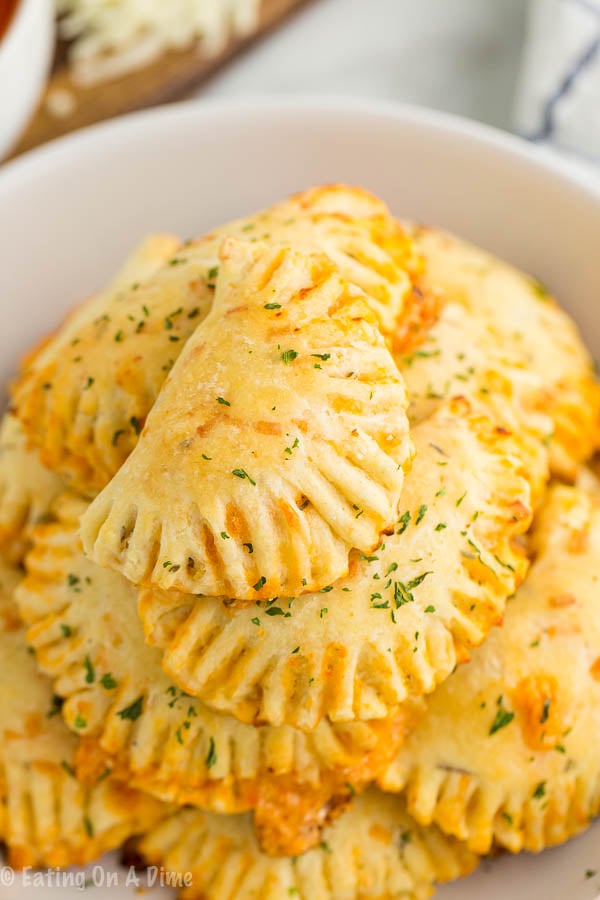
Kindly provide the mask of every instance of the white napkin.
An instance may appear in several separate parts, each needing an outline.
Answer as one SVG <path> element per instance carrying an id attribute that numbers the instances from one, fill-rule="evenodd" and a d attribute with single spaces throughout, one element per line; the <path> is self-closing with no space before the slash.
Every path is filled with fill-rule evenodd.
<path id="1" fill-rule="evenodd" d="M 600 163 L 600 0 L 530 0 L 528 31 L 522 70 L 515 107 L 515 128 L 522 135 L 537 142 L 547 143 L 565 151 L 569 151 Z"/>

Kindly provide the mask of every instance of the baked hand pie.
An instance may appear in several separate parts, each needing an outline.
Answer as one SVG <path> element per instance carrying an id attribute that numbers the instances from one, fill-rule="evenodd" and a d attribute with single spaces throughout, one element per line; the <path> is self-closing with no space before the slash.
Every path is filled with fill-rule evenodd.
<path id="1" fill-rule="evenodd" d="M 162 866 L 169 872 L 189 875 L 189 884 L 179 893 L 182 900 L 286 900 L 292 897 L 302 900 L 424 900 L 431 896 L 434 882 L 448 881 L 470 873 L 479 860 L 458 842 L 443 836 L 437 828 L 422 829 L 411 820 L 398 800 L 371 789 L 354 801 L 350 809 L 325 831 L 321 845 L 301 856 L 275 859 L 261 853 L 248 816 L 221 816 L 190 809 L 178 812 L 136 842 L 136 848 L 148 863 Z"/>
<path id="2" fill-rule="evenodd" d="M 215 712 L 176 687 L 160 668 L 161 651 L 146 645 L 136 609 L 137 591 L 123 576 L 96 566 L 83 555 L 78 535 L 78 521 L 85 503 L 67 494 L 54 504 L 55 519 L 32 529 L 32 548 L 26 559 L 27 573 L 16 593 L 22 615 L 29 628 L 27 636 L 42 670 L 53 679 L 56 692 L 64 699 L 63 716 L 70 728 L 82 737 L 75 765 L 79 779 L 92 783 L 108 768 L 118 780 L 172 802 L 196 805 L 226 814 L 252 810 L 261 844 L 270 853 L 298 854 L 319 841 L 321 828 L 345 807 L 349 799 L 388 767 L 421 708 L 416 703 L 398 711 L 388 720 L 333 725 L 324 719 L 310 736 L 289 728 L 254 727 Z"/>
<path id="3" fill-rule="evenodd" d="M 82 518 L 83 548 L 99 565 L 112 567 L 137 584 L 230 598 L 233 604 L 247 605 L 279 595 L 292 596 L 324 588 L 347 573 L 352 547 L 368 553 L 378 544 L 382 533 L 394 528 L 406 468 L 411 458 L 404 386 L 363 293 L 343 280 L 327 255 L 225 238 L 213 309 L 187 344 L 156 401 L 135 450 Z"/>
<path id="4" fill-rule="evenodd" d="M 157 801 L 109 779 L 101 779 L 92 787 L 85 787 L 76 780 L 73 766 L 78 740 L 67 729 L 60 716 L 60 701 L 52 692 L 50 681 L 37 672 L 34 659 L 29 653 L 12 595 L 22 573 L 1 561 L 0 569 L 0 838 L 7 848 L 9 864 L 17 869 L 26 866 L 63 866 L 85 863 L 116 847 L 130 836 L 150 827 L 170 811 Z"/>
<path id="5" fill-rule="evenodd" d="M 556 476 L 573 481 L 579 464 L 587 459 L 600 444 L 600 388 L 594 373 L 592 360 L 572 319 L 561 309 L 543 286 L 506 263 L 453 236 L 432 228 L 416 228 L 413 232 L 416 247 L 424 259 L 423 290 L 438 297 L 439 317 L 429 331 L 421 329 L 419 346 L 408 344 L 403 352 L 400 340 L 396 340 L 397 362 L 405 378 L 411 401 L 409 415 L 412 422 L 419 421 L 447 397 L 460 393 L 487 397 L 499 390 L 512 392 L 513 405 L 528 428 L 534 427 L 549 446 L 551 466 Z"/>
<path id="6" fill-rule="evenodd" d="M 169 235 L 151 235 L 136 248 L 107 288 L 84 302 L 69 315 L 56 333 L 46 338 L 24 358 L 21 371 L 12 388 L 12 403 L 30 444 L 38 448 L 44 465 L 66 478 L 80 491 L 93 494 L 99 490 L 122 460 L 124 447 L 132 446 L 144 420 L 137 418 L 137 395 L 153 399 L 152 379 L 157 377 L 152 367 L 155 345 L 164 341 L 166 312 L 156 312 L 157 301 L 182 305 L 181 316 L 185 319 L 200 303 L 194 291 L 182 292 L 178 271 L 168 266 L 156 290 L 143 286 L 175 253 L 180 241 Z M 168 370 L 167 359 L 161 358 L 158 377 L 161 384 Z M 213 293 L 205 288 L 200 290 L 207 308 Z M 172 336 L 179 335 L 177 326 Z M 115 417 L 120 426 L 114 427 Z M 188 331 L 194 327 L 191 320 Z"/>
<path id="7" fill-rule="evenodd" d="M 503 627 L 493 631 L 468 665 L 462 667 L 428 700 L 428 710 L 380 783 L 387 790 L 404 789 L 409 810 L 421 824 L 437 823 L 444 831 L 466 842 L 476 853 L 487 853 L 495 844 L 514 852 L 524 850 L 537 851 L 565 840 L 583 830 L 600 810 L 600 540 L 600 494 L 564 486 L 553 486 L 534 526 L 531 542 L 535 560 L 516 597 L 509 602 Z"/>
<path id="8" fill-rule="evenodd" d="M 447 402 L 447 396 L 464 396 L 487 408 L 499 426 L 519 435 L 520 449 L 532 488 L 532 501 L 535 508 L 545 494 L 550 476 L 550 445 L 554 424 L 548 413 L 533 410 L 524 404 L 523 398 L 538 395 L 540 388 L 540 378 L 524 369 L 511 351 L 510 344 L 489 333 L 483 322 L 457 303 L 449 302 L 442 308 L 439 318 L 419 346 L 404 354 L 396 354 L 395 358 L 405 382 L 410 399 L 408 415 L 412 427 L 424 420 Z"/>
<path id="9" fill-rule="evenodd" d="M 236 220 L 193 242 L 193 247 L 211 251 L 215 264 L 223 237 L 233 236 L 252 241 L 265 241 L 286 245 L 292 244 L 313 252 L 319 250 L 327 254 L 338 267 L 343 278 L 364 291 L 377 318 L 382 331 L 392 342 L 401 322 L 405 334 L 417 333 L 437 315 L 436 296 L 422 287 L 423 264 L 421 256 L 416 252 L 408 231 L 391 214 L 386 204 L 379 198 L 361 188 L 342 184 L 332 184 L 309 189 L 250 217 Z"/>
<path id="10" fill-rule="evenodd" d="M 0 552 L 15 562 L 20 562 L 26 549 L 28 529 L 46 515 L 54 498 L 64 491 L 64 483 L 61 478 L 43 466 L 36 451 L 27 449 L 27 442 L 19 420 L 7 412 L 0 422 Z"/>
<path id="11" fill-rule="evenodd" d="M 251 241 L 264 240 L 285 246 L 294 243 L 311 251 L 325 251 L 338 266 L 343 278 L 364 291 L 380 325 L 392 340 L 398 322 L 407 320 L 416 331 L 435 314 L 435 304 L 419 286 L 422 265 L 405 230 L 393 219 L 384 203 L 361 189 L 339 185 L 308 190 L 253 216 L 226 225 L 204 237 L 181 245 L 172 237 L 151 237 L 133 256 L 114 286 L 76 311 L 38 353 L 28 357 L 13 389 L 13 403 L 31 441 L 41 449 L 43 463 L 70 478 L 75 488 L 86 493 L 102 489 L 130 454 L 160 389 L 186 341 L 210 310 L 219 266 L 219 251 L 224 237 L 229 234 Z"/>
<path id="12" fill-rule="evenodd" d="M 506 599 L 523 577 L 528 561 L 515 539 L 528 528 L 531 514 L 528 476 L 520 456 L 520 441 L 461 399 L 450 402 L 412 431 L 417 453 L 404 487 L 399 518 L 394 529 L 371 554 L 352 553 L 349 576 L 294 601 L 283 596 L 257 601 L 248 609 L 232 609 L 222 599 L 146 589 L 140 592 L 139 612 L 149 641 L 164 649 L 163 669 L 184 690 L 201 698 L 211 707 L 250 723 L 288 724 L 310 732 L 325 715 L 336 721 L 364 720 L 388 717 L 407 697 L 432 692 L 502 616 Z"/>

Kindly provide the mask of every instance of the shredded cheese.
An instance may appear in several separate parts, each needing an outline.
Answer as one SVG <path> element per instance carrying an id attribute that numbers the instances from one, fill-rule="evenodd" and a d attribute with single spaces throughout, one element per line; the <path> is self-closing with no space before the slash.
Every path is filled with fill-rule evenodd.
<path id="1" fill-rule="evenodd" d="M 261 0 L 56 0 L 59 34 L 70 43 L 69 52 L 73 80 L 80 84 L 90 84 L 110 79 L 150 64 L 170 49 L 184 49 L 198 42 L 206 54 L 215 55 L 221 50 L 231 35 L 246 35 L 257 27 Z"/>

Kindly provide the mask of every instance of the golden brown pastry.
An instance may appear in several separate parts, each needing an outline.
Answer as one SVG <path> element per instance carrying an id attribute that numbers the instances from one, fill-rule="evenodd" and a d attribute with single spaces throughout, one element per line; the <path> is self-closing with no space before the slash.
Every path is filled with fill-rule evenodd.
<path id="1" fill-rule="evenodd" d="M 255 820 L 261 843 L 268 852 L 296 854 L 319 842 L 320 829 L 347 805 L 348 800 L 388 766 L 419 710 L 413 707 L 400 710 L 389 720 L 333 725 L 324 719 L 310 736 L 286 727 L 252 727 L 210 710 L 204 704 L 179 690 L 161 670 L 159 650 L 146 646 L 136 610 L 137 591 L 126 579 L 85 559 L 78 536 L 78 521 L 85 503 L 67 495 L 55 504 L 55 519 L 32 530 L 33 547 L 26 559 L 27 575 L 15 593 L 24 619 L 29 625 L 28 638 L 43 671 L 53 678 L 56 692 L 64 698 L 63 715 L 70 728 L 83 737 L 77 755 L 77 776 L 91 783 L 108 767 L 119 780 L 169 801 L 198 805 L 224 814 L 255 809 Z"/>
<path id="2" fill-rule="evenodd" d="M 499 426 L 519 435 L 520 451 L 527 467 L 532 488 L 532 501 L 535 508 L 546 492 L 550 471 L 550 443 L 553 426 L 550 416 L 544 413 L 525 412 L 522 398 L 524 394 L 538 391 L 540 382 L 505 352 L 499 339 L 485 334 L 480 321 L 460 306 L 450 303 L 443 308 L 439 319 L 418 348 L 407 354 L 394 357 L 405 380 L 410 399 L 409 416 L 412 428 L 425 419 L 446 402 L 446 396 L 461 396 L 472 399 L 486 407 Z"/>
<path id="3" fill-rule="evenodd" d="M 413 430 L 417 454 L 406 480 L 396 530 L 371 554 L 353 553 L 349 576 L 316 592 L 291 600 L 283 596 L 257 602 L 250 609 L 231 609 L 220 599 L 149 590 L 141 591 L 139 610 L 149 640 L 164 649 L 163 668 L 181 688 L 202 698 L 209 706 L 251 723 L 289 724 L 311 731 L 325 715 L 336 721 L 384 718 L 409 696 L 431 692 L 482 639 L 503 614 L 505 600 L 514 590 L 526 570 L 526 557 L 514 539 L 529 526 L 531 512 L 528 473 L 523 471 L 520 441 L 462 400 L 449 403 Z"/>
<path id="4" fill-rule="evenodd" d="M 363 293 L 342 280 L 328 256 L 226 238 L 221 253 L 221 267 L 213 309 L 188 342 L 158 398 L 136 449 L 81 520 L 84 549 L 98 563 L 121 572 L 135 583 L 231 598 L 246 605 L 278 595 L 293 596 L 325 587 L 347 573 L 350 549 L 370 552 L 395 522 L 406 468 L 411 458 L 404 386 Z"/>
<path id="5" fill-rule="evenodd" d="M 144 420 L 136 417 L 136 396 L 147 397 L 153 373 L 150 368 L 153 357 L 147 349 L 164 340 L 166 321 L 150 314 L 154 311 L 152 288 L 144 289 L 143 284 L 172 257 L 180 243 L 176 238 L 166 235 L 151 235 L 133 251 L 107 289 L 85 301 L 70 314 L 56 333 L 43 340 L 24 359 L 21 372 L 12 389 L 12 400 L 29 442 L 39 448 L 42 462 L 85 493 L 96 493 L 110 476 L 105 474 L 107 466 L 118 466 L 122 459 L 122 447 L 129 442 L 132 446 Z M 181 305 L 188 301 L 177 279 L 164 277 L 157 291 L 163 303 Z M 185 314 L 199 307 L 195 291 Z M 206 288 L 203 293 L 207 311 L 212 293 Z M 167 366 L 159 375 L 161 384 L 168 370 Z M 113 427 L 113 418 L 119 419 L 119 427 Z"/>
<path id="6" fill-rule="evenodd" d="M 360 189 L 338 185 L 308 190 L 248 218 L 228 224 L 201 239 L 176 247 L 170 238 L 155 247 L 154 278 L 145 261 L 141 275 L 134 274 L 135 265 L 128 265 L 127 291 L 119 278 L 119 288 L 82 307 L 24 368 L 13 391 L 13 402 L 30 438 L 41 450 L 44 464 L 72 478 L 78 490 L 99 490 L 109 481 L 132 450 L 162 384 L 187 340 L 210 309 L 219 262 L 218 251 L 225 235 L 230 234 L 250 241 L 261 240 L 326 252 L 338 266 L 344 279 L 364 290 L 382 328 L 392 336 L 400 319 L 416 330 L 433 315 L 431 300 L 418 289 L 421 264 L 407 235 L 380 200 Z"/>
<path id="7" fill-rule="evenodd" d="M 410 346 L 396 358 L 404 375 L 411 399 L 410 420 L 417 423 L 447 397 L 460 393 L 484 398 L 497 392 L 510 393 L 521 422 L 536 431 L 549 445 L 552 469 L 557 476 L 573 480 L 580 462 L 585 461 L 600 443 L 600 387 L 594 375 L 592 360 L 573 321 L 557 304 L 543 286 L 502 261 L 452 235 L 430 228 L 416 228 L 413 233 L 416 247 L 424 259 L 423 289 L 439 297 L 440 317 L 416 348 Z"/>
<path id="8" fill-rule="evenodd" d="M 300 900 L 423 900 L 431 896 L 434 882 L 452 880 L 475 869 L 478 859 L 459 843 L 443 836 L 436 828 L 422 829 L 411 820 L 398 799 L 371 789 L 353 802 L 351 808 L 325 831 L 321 846 L 297 857 L 274 859 L 260 852 L 248 816 L 225 817 L 189 809 L 177 813 L 141 839 L 137 847 L 147 861 L 182 875 L 189 872 L 189 884 L 179 893 L 183 900 L 287 900 L 291 897 Z"/>
<path id="9" fill-rule="evenodd" d="M 37 451 L 29 450 L 19 419 L 6 412 L 0 423 L 0 551 L 14 562 L 20 562 L 26 550 L 28 529 L 47 514 L 54 498 L 65 489 L 63 480 L 41 464 Z"/>
<path id="10" fill-rule="evenodd" d="M 409 812 L 422 824 L 436 823 L 445 831 L 465 841 L 473 851 L 486 854 L 495 843 L 513 852 L 524 850 L 536 851 L 563 841 L 581 831 L 600 810 L 600 502 L 600 492 L 590 493 L 579 488 L 556 486 L 551 489 L 533 529 L 532 544 L 535 560 L 528 576 L 507 608 L 504 626 L 493 631 L 468 665 L 461 667 L 428 701 L 429 709 L 380 783 L 388 790 L 405 789 Z"/>
<path id="11" fill-rule="evenodd" d="M 37 672 L 34 659 L 29 653 L 11 594 L 22 574 L 2 561 L 0 571 L 0 838 L 7 848 L 9 864 L 17 868 L 28 866 L 63 866 L 85 863 L 116 847 L 125 839 L 155 824 L 168 810 L 156 801 L 109 779 L 100 778 L 93 787 L 85 787 L 76 780 L 73 765 L 78 740 L 67 729 L 61 719 L 59 698 L 53 695 L 50 682 Z"/>
<path id="12" fill-rule="evenodd" d="M 208 235 L 193 242 L 194 247 L 210 249 L 215 262 L 224 236 L 236 236 L 243 239 L 298 246 L 310 251 L 319 250 L 327 254 L 338 267 L 343 278 L 364 291 L 384 333 L 392 340 L 400 323 L 417 331 L 435 315 L 436 303 L 420 286 L 423 266 L 406 229 L 392 216 L 388 207 L 381 199 L 361 188 L 344 184 L 332 184 L 308 189 L 250 217 L 225 224 Z"/>

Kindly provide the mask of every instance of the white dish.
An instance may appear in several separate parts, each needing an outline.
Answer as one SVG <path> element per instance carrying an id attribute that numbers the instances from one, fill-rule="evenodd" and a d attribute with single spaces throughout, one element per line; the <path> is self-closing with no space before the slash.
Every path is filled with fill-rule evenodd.
<path id="1" fill-rule="evenodd" d="M 139 237 L 153 230 L 174 230 L 184 236 L 193 235 L 312 184 L 342 180 L 361 184 L 383 196 L 398 215 L 448 227 L 524 268 L 548 285 L 579 322 L 591 348 L 600 356 L 600 186 L 563 162 L 499 132 L 441 114 L 389 105 L 285 101 L 244 104 L 188 104 L 133 116 L 75 135 L 8 165 L 0 174 L 0 312 L 2 316 L 0 378 L 10 377 L 20 353 L 51 328 L 75 301 L 98 287 Z M 565 900 L 591 900 L 600 894 L 600 822 L 579 839 L 536 857 L 525 855 L 484 864 L 473 877 L 438 891 L 439 900 Z M 31 900 L 40 896 L 68 898 L 82 895 L 76 889 L 3 886 L 0 871 L 0 900 Z M 134 897 L 121 871 L 119 888 L 94 888 L 94 899 Z M 586 878 L 586 871 L 598 869 L 599 876 Z M 172 896 L 165 890 L 149 896 Z"/>
<path id="2" fill-rule="evenodd" d="M 26 124 L 37 102 L 45 82 L 54 49 L 54 5 L 48 0 L 20 0 L 6 33 L 0 41 L 0 159 L 9 151 Z"/>

